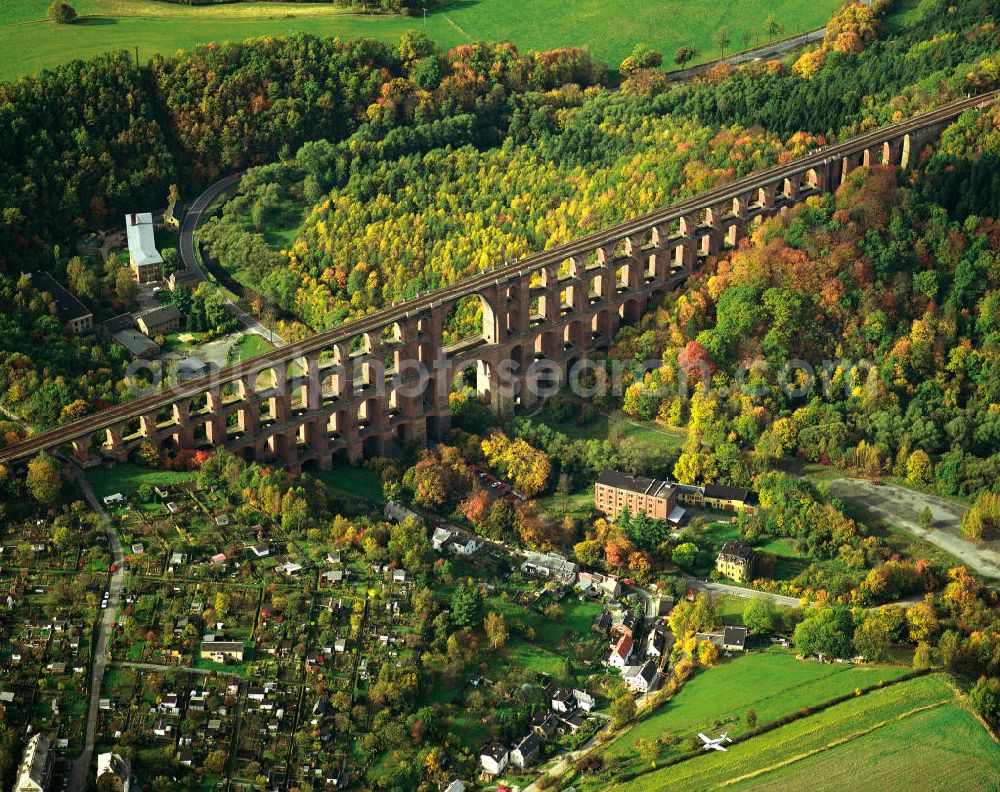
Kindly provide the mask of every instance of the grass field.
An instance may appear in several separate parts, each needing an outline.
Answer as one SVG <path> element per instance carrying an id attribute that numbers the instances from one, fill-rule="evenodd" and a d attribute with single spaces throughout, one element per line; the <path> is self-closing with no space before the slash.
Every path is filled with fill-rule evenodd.
<path id="1" fill-rule="evenodd" d="M 321 480 L 332 490 L 354 497 L 376 502 L 381 502 L 383 498 L 383 490 L 381 482 L 376 472 L 368 468 L 345 465 L 338 465 L 329 471 L 312 471 L 312 474 Z"/>
<path id="2" fill-rule="evenodd" d="M 142 485 L 148 483 L 152 485 L 170 485 L 193 480 L 197 474 L 190 472 L 153 470 L 128 462 L 122 462 L 111 468 L 95 467 L 87 469 L 86 474 L 98 499 L 118 492 L 128 495 L 132 493 Z"/>
<path id="3" fill-rule="evenodd" d="M 457 0 L 427 15 L 426 23 L 418 18 L 353 14 L 328 4 L 290 4 L 263 2 L 194 7 L 143 0 L 73 0 L 80 19 L 73 25 L 56 26 L 43 20 L 50 0 L 0 0 L 0 49 L 12 55 L 0 62 L 0 79 L 10 79 L 77 58 L 86 58 L 107 50 L 139 48 L 140 61 L 156 53 L 170 53 L 212 40 L 241 40 L 248 37 L 302 32 L 346 38 L 365 36 L 394 41 L 404 30 L 421 29 L 445 48 L 476 40 L 510 40 L 526 51 L 568 46 L 586 46 L 614 68 L 638 41 L 663 51 L 669 62 L 673 52 L 681 45 L 694 45 L 700 53 L 695 62 L 716 59 L 720 53 L 711 36 L 721 27 L 728 27 L 732 41 L 729 50 L 744 49 L 742 34 L 746 32 L 766 43 L 763 25 L 768 13 L 774 13 L 789 35 L 822 26 L 840 0 L 658 0 L 626 0 L 612 7 L 598 0 L 534 0 L 528 4 L 517 0 Z"/>
<path id="4" fill-rule="evenodd" d="M 608 747 L 605 752 L 607 756 L 635 758 L 635 745 L 638 739 L 658 739 L 668 730 L 677 740 L 677 748 L 663 756 L 675 755 L 688 750 L 690 740 L 701 730 L 728 730 L 734 737 L 746 731 L 744 716 L 749 708 L 756 711 L 760 726 L 807 706 L 815 706 L 856 689 L 896 678 L 910 669 L 890 666 L 867 667 L 826 664 L 810 661 L 799 661 L 786 651 L 776 649 L 738 657 L 715 668 L 701 672 L 691 679 L 678 694 Z"/>
<path id="5" fill-rule="evenodd" d="M 701 790 L 723 786 L 739 789 L 805 789 L 815 790 L 858 789 L 946 789 L 959 782 L 964 789 L 996 789 L 996 768 L 1000 759 L 1000 748 L 971 714 L 959 706 L 954 690 L 941 675 L 917 678 L 857 697 L 731 747 L 726 754 L 703 755 L 609 788 L 637 792 L 665 789 L 678 790 Z"/>
<path id="6" fill-rule="evenodd" d="M 244 361 L 258 356 L 275 348 L 270 341 L 255 333 L 249 333 L 244 336 L 229 349 L 228 356 L 230 364 Z"/>

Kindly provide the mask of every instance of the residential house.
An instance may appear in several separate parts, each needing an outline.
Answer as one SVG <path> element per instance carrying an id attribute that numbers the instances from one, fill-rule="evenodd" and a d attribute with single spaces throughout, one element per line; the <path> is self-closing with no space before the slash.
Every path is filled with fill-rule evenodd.
<path id="1" fill-rule="evenodd" d="M 571 714 L 560 719 L 562 724 L 561 729 L 565 732 L 567 731 L 572 734 L 577 732 L 583 726 L 587 719 L 587 715 L 583 712 L 578 710 Z"/>
<path id="2" fill-rule="evenodd" d="M 522 572 L 533 575 L 555 579 L 567 584 L 573 584 L 576 580 L 578 565 L 555 553 L 541 553 L 529 550 L 526 554 L 526 559 L 521 566 Z"/>
<path id="3" fill-rule="evenodd" d="M 214 634 L 208 634 L 202 641 L 200 654 L 201 658 L 211 660 L 218 663 L 233 662 L 242 662 L 244 657 L 244 644 L 240 641 L 228 641 Z"/>
<path id="4" fill-rule="evenodd" d="M 667 640 L 665 635 L 658 630 L 654 629 L 649 631 L 646 642 L 646 657 L 662 657 L 667 647 Z"/>
<path id="5" fill-rule="evenodd" d="M 615 645 L 610 654 L 607 663 L 610 667 L 621 668 L 626 666 L 628 660 L 632 653 L 633 643 L 631 636 L 623 635 Z"/>
<path id="6" fill-rule="evenodd" d="M 573 688 L 572 693 L 576 701 L 577 708 L 589 713 L 596 707 L 596 701 L 590 694 L 585 691 Z"/>
<path id="7" fill-rule="evenodd" d="M 12 792 L 45 792 L 49 781 L 51 769 L 51 744 L 49 738 L 40 733 L 36 733 L 28 741 L 23 753 Z"/>
<path id="8" fill-rule="evenodd" d="M 144 334 L 132 329 L 125 329 L 113 333 L 112 337 L 114 341 L 127 350 L 133 359 L 145 359 L 152 358 L 160 354 L 160 348 L 154 341 Z"/>
<path id="9" fill-rule="evenodd" d="M 672 609 L 674 604 L 674 599 L 669 596 L 661 594 L 656 594 L 648 601 L 649 603 L 647 616 L 652 619 L 655 619 L 667 616 Z"/>
<path id="10" fill-rule="evenodd" d="M 606 609 L 596 616 L 592 624 L 591 629 L 596 632 L 603 635 L 607 634 L 612 624 L 612 616 Z"/>
<path id="11" fill-rule="evenodd" d="M 480 758 L 480 762 L 485 772 L 491 775 L 497 775 L 503 772 L 509 764 L 509 754 L 507 750 L 504 746 L 495 743 L 489 745 L 483 749 Z"/>
<path id="12" fill-rule="evenodd" d="M 513 749 L 510 753 L 510 763 L 515 767 L 522 769 L 530 767 L 537 759 L 541 751 L 541 742 L 537 734 L 530 731 Z"/>
<path id="13" fill-rule="evenodd" d="M 632 638 L 634 634 L 637 623 L 636 616 L 632 613 L 626 613 L 621 622 L 613 625 L 611 631 L 611 635 L 626 635 Z"/>
<path id="14" fill-rule="evenodd" d="M 386 505 L 384 509 L 384 515 L 386 520 L 398 523 L 408 519 L 412 519 L 422 526 L 424 525 L 424 519 L 417 513 L 407 508 L 398 502 L 390 500 Z"/>
<path id="15" fill-rule="evenodd" d="M 436 527 L 432 535 L 432 547 L 438 552 L 447 552 L 457 555 L 472 555 L 481 547 L 482 543 L 474 538 L 462 532 Z"/>
<path id="16" fill-rule="evenodd" d="M 532 730 L 542 739 L 550 739 L 557 729 L 559 721 L 551 712 L 544 710 L 538 710 L 532 718 L 531 726 Z"/>
<path id="17" fill-rule="evenodd" d="M 750 545 L 743 541 L 729 541 L 723 545 L 716 559 L 716 570 L 722 575 L 735 581 L 742 582 L 749 580 L 753 569 L 754 554 Z"/>
<path id="18" fill-rule="evenodd" d="M 648 661 L 640 666 L 631 666 L 627 671 L 623 672 L 623 678 L 626 683 L 635 690 L 640 693 L 645 693 L 649 691 L 657 672 L 656 664 L 652 661 Z"/>
<path id="19" fill-rule="evenodd" d="M 141 284 L 155 282 L 161 280 L 161 268 L 163 260 L 156 248 L 155 243 L 153 222 L 151 213 L 131 213 L 126 216 L 126 230 L 130 261 L 134 280 Z"/>
<path id="20" fill-rule="evenodd" d="M 582 588 L 589 587 L 601 594 L 612 599 L 616 599 L 621 596 L 622 588 L 620 583 L 616 578 L 596 572 L 579 572 L 578 585 Z"/>
<path id="21" fill-rule="evenodd" d="M 57 316 L 64 326 L 68 326 L 73 333 L 78 335 L 90 331 L 93 327 L 93 314 L 78 298 L 55 280 L 48 272 L 37 271 L 27 275 L 31 285 L 36 291 L 48 293 L 55 307 Z"/>
<path id="22" fill-rule="evenodd" d="M 738 512 L 745 511 L 751 514 L 755 513 L 757 504 L 756 494 L 746 489 L 713 484 L 704 486 L 704 503 L 707 507 L 729 512 Z"/>
<path id="23" fill-rule="evenodd" d="M 746 643 L 748 632 L 747 628 L 740 626 L 726 626 L 723 631 L 722 647 L 727 651 L 744 651 Z"/>
<path id="24" fill-rule="evenodd" d="M 129 792 L 131 783 L 131 769 L 129 760 L 116 753 L 109 752 L 99 754 L 97 758 L 97 770 L 96 779 L 98 789 L 118 789 L 122 792 Z"/>
<path id="25" fill-rule="evenodd" d="M 176 305 L 166 304 L 161 306 L 143 311 L 137 315 L 136 319 L 139 330 L 148 336 L 164 335 L 180 329 L 182 316 Z"/>
<path id="26" fill-rule="evenodd" d="M 185 268 L 177 271 L 170 274 L 167 279 L 168 288 L 173 291 L 180 287 L 185 287 L 193 291 L 197 288 L 200 278 L 199 274 L 195 271 L 190 269 Z"/>
<path id="27" fill-rule="evenodd" d="M 553 711 L 564 713 L 571 712 L 575 707 L 575 700 L 571 692 L 557 687 L 552 693 L 550 697 L 550 706 Z"/>
<path id="28" fill-rule="evenodd" d="M 698 641 L 710 641 L 720 649 L 727 651 L 743 651 L 745 647 L 748 630 L 744 627 L 728 626 L 712 632 L 696 633 L 695 636 Z"/>

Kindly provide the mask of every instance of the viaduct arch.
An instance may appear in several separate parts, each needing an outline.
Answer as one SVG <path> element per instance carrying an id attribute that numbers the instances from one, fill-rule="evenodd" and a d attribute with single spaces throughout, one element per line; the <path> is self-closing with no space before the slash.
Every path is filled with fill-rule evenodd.
<path id="1" fill-rule="evenodd" d="M 906 168 L 919 150 L 964 110 L 988 106 L 1000 91 L 958 101 L 917 117 L 814 152 L 795 161 L 750 176 L 697 197 L 554 249 L 494 268 L 456 284 L 428 293 L 252 359 L 78 420 L 1 449 L 0 464 L 21 464 L 39 452 L 67 445 L 84 465 L 103 457 L 123 461 L 142 441 L 184 449 L 224 447 L 251 460 L 279 460 L 292 470 L 310 462 L 326 469 L 337 455 L 355 462 L 384 452 L 392 444 L 442 439 L 450 429 L 449 389 L 456 374 L 475 366 L 477 392 L 499 412 L 534 399 L 528 380 L 565 377 L 568 365 L 609 344 L 620 324 L 637 320 L 650 304 L 700 269 L 705 260 L 740 242 L 753 224 L 811 196 L 836 189 L 854 168 L 880 163 Z M 482 330 L 445 345 L 445 319 L 458 301 L 472 297 L 482 302 Z"/>

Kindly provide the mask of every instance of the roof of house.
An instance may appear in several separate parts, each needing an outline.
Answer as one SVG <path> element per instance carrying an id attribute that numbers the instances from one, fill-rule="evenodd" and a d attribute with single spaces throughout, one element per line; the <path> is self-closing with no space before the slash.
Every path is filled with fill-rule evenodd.
<path id="1" fill-rule="evenodd" d="M 215 640 L 213 636 L 206 636 L 206 639 L 202 641 L 202 650 L 217 651 L 242 651 L 245 645 L 239 641 L 233 641 Z"/>
<path id="2" fill-rule="evenodd" d="M 669 497 L 675 485 L 673 483 L 647 477 L 633 476 L 615 470 L 605 469 L 597 480 L 598 484 L 634 492 L 652 497 Z"/>
<path id="3" fill-rule="evenodd" d="M 126 215 L 126 230 L 130 256 L 137 266 L 141 266 L 162 263 L 162 258 L 155 246 L 153 223 L 151 213 L 134 213 Z"/>
<path id="4" fill-rule="evenodd" d="M 54 279 L 48 272 L 38 271 L 28 274 L 31 286 L 38 291 L 48 293 L 52 299 L 60 319 L 64 322 L 91 316 L 92 312 L 74 295 Z"/>
<path id="5" fill-rule="evenodd" d="M 106 773 L 110 773 L 114 776 L 124 781 L 128 779 L 130 772 L 128 763 L 119 754 L 109 752 L 99 754 L 97 760 L 97 779 L 100 780 Z"/>
<path id="6" fill-rule="evenodd" d="M 704 487 L 704 497 L 749 502 L 753 494 L 748 489 L 719 485 L 713 484 L 709 484 Z"/>
<path id="7" fill-rule="evenodd" d="M 731 556 L 743 560 L 748 560 L 752 557 L 753 551 L 750 545 L 743 541 L 729 541 L 724 543 L 720 551 L 720 555 Z"/>
<path id="8" fill-rule="evenodd" d="M 565 717 L 561 718 L 562 722 L 569 724 L 576 728 L 577 728 L 583 724 L 587 718 L 587 715 L 581 710 L 577 710 Z"/>
<path id="9" fill-rule="evenodd" d="M 504 746 L 497 743 L 489 744 L 481 751 L 481 756 L 487 756 L 493 758 L 495 762 L 500 762 L 508 755 L 508 751 Z"/>
<path id="10" fill-rule="evenodd" d="M 533 732 L 529 732 L 517 745 L 514 750 L 519 751 L 522 756 L 529 754 L 540 749 L 541 743 L 537 735 Z"/>
<path id="11" fill-rule="evenodd" d="M 623 635 L 613 649 L 613 653 L 623 658 L 627 658 L 632 648 L 633 640 L 627 635 Z"/>
<path id="12" fill-rule="evenodd" d="M 22 762 L 18 774 L 15 789 L 19 789 L 23 785 L 28 786 L 27 782 L 34 784 L 40 789 L 44 788 L 45 775 L 50 745 L 50 739 L 39 732 L 32 736 L 25 749 Z"/>
<path id="13" fill-rule="evenodd" d="M 125 329 L 113 333 L 112 335 L 115 341 L 125 348 L 135 357 L 140 357 L 148 353 L 155 353 L 160 349 L 149 337 L 142 333 L 135 330 Z"/>
<path id="14" fill-rule="evenodd" d="M 137 320 L 141 320 L 148 328 L 156 327 L 176 321 L 180 321 L 181 314 L 177 306 L 173 304 L 165 304 L 142 312 L 137 316 Z"/>
<path id="15" fill-rule="evenodd" d="M 647 684 L 651 683 L 656 673 L 656 664 L 652 661 L 647 661 L 635 676 L 644 680 Z"/>
<path id="16" fill-rule="evenodd" d="M 724 646 L 736 646 L 744 648 L 748 632 L 747 627 L 739 627 L 727 626 L 724 628 L 723 641 Z"/>

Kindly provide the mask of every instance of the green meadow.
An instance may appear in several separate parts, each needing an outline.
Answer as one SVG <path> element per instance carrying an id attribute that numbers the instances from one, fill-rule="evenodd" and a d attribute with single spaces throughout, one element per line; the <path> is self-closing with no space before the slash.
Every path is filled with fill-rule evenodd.
<path id="1" fill-rule="evenodd" d="M 736 657 L 714 668 L 701 671 L 685 684 L 678 694 L 609 745 L 603 752 L 606 757 L 619 757 L 628 761 L 630 769 L 640 769 L 635 747 L 638 739 L 657 740 L 668 731 L 676 741 L 674 748 L 661 756 L 665 759 L 689 750 L 691 739 L 699 733 L 728 731 L 735 738 L 746 731 L 745 715 L 748 710 L 755 710 L 759 727 L 806 707 L 814 707 L 839 696 L 897 678 L 910 669 L 897 666 L 853 666 L 796 660 L 791 653 L 775 649 Z"/>
<path id="2" fill-rule="evenodd" d="M 637 792 L 657 790 L 701 790 L 723 786 L 739 789 L 784 789 L 843 790 L 846 778 L 850 789 L 947 789 L 958 783 L 964 789 L 995 789 L 1000 748 L 978 721 L 962 707 L 954 689 L 941 674 L 912 679 L 856 697 L 730 747 L 726 754 L 701 754 L 692 759 L 642 775 L 629 782 L 611 785 L 610 789 Z"/>
<path id="3" fill-rule="evenodd" d="M 458 0 L 427 14 L 426 22 L 420 17 L 357 14 L 325 3 L 287 4 L 276 2 L 237 3 L 213 6 L 186 6 L 148 0 L 71 0 L 80 17 L 72 25 L 55 25 L 44 20 L 50 0 L 0 0 L 0 50 L 9 54 L 0 65 L 0 79 L 10 79 L 77 58 L 86 58 L 105 51 L 136 48 L 143 63 L 156 53 L 168 54 L 206 42 L 306 32 L 321 36 L 370 37 L 392 42 L 405 30 L 423 30 L 444 48 L 480 40 L 511 40 L 524 51 L 583 45 L 614 68 L 640 41 L 663 52 L 670 66 L 673 51 L 686 44 L 700 51 L 695 63 L 720 56 L 712 35 L 722 26 L 729 30 L 731 41 L 728 51 L 744 50 L 743 35 L 748 33 L 750 46 L 767 43 L 764 21 L 773 12 L 788 36 L 822 26 L 840 0 L 624 0 L 612 6 L 598 0 L 533 0 L 527 3 L 516 0 Z"/>

